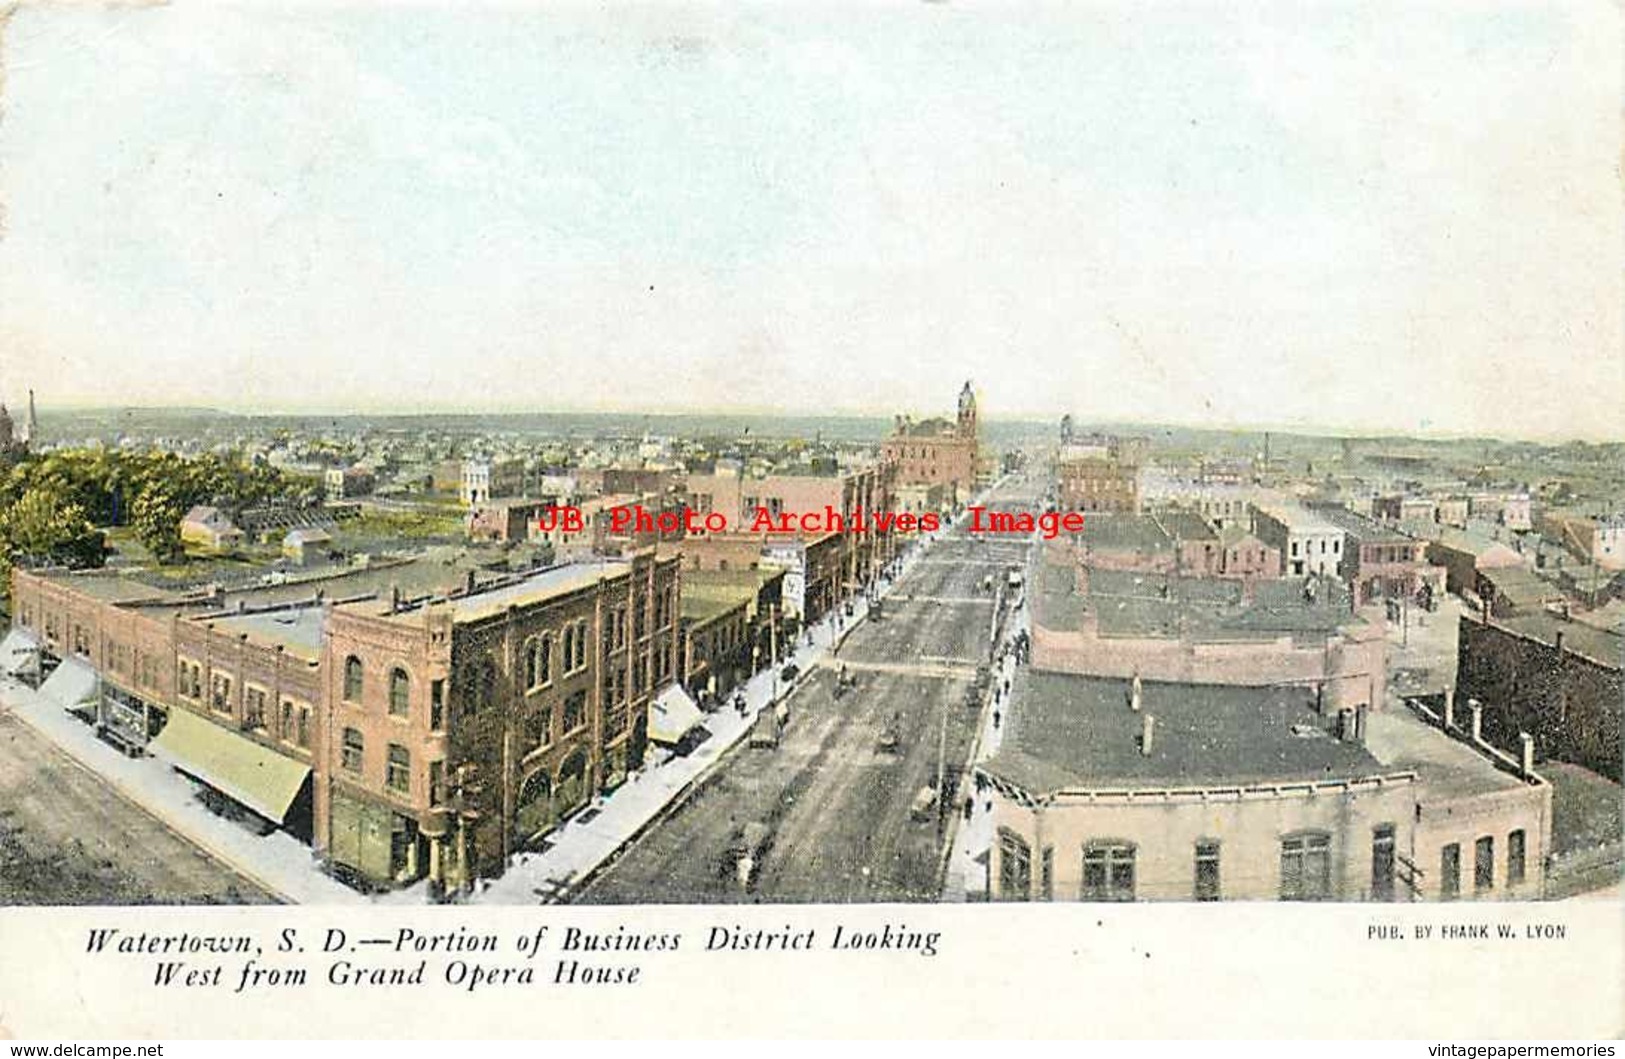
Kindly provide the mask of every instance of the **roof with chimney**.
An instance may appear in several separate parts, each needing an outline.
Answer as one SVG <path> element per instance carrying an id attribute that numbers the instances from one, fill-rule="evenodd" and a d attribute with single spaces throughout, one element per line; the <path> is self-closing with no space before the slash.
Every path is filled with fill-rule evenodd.
<path id="1" fill-rule="evenodd" d="M 1333 732 L 1335 719 L 1314 712 L 1315 693 L 1304 688 L 1258 687 L 1142 682 L 1140 711 L 1131 708 L 1131 680 L 1017 670 L 1002 744 L 983 770 L 1035 794 L 1070 788 L 1158 788 L 1355 779 L 1390 771 L 1358 742 L 1338 740 Z M 1142 753 L 1140 739 L 1147 715 L 1155 721 L 1150 753 Z"/>

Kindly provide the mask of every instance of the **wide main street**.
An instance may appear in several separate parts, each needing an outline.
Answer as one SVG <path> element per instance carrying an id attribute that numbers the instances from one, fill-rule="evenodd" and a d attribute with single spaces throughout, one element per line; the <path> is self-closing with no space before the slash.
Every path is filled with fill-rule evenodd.
<path id="1" fill-rule="evenodd" d="M 884 601 L 884 617 L 865 621 L 786 698 L 791 717 L 778 746 L 754 748 L 744 743 L 723 758 L 690 798 L 649 829 L 576 893 L 575 900 L 592 903 L 819 902 L 935 901 L 941 895 L 943 852 L 955 822 L 947 814 L 911 812 L 917 794 L 945 768 L 951 784 L 963 768 L 982 714 L 965 696 L 988 655 L 999 586 L 1012 566 L 1025 566 L 1030 546 L 1028 537 L 976 538 L 957 528 L 935 542 L 898 582 Z M 729 851 L 744 828 L 761 824 L 772 837 L 751 883 L 741 883 Z M 1037 502 L 1032 486 L 999 488 L 987 503 L 997 509 L 1031 511 Z M 842 667 L 856 688 L 836 696 Z M 895 751 L 880 746 L 888 727 L 898 735 Z"/>
<path id="2" fill-rule="evenodd" d="M 117 792 L 106 780 L 85 768 L 0 706 L 0 904 L 36 904 L 263 903 L 274 899 L 261 888 Z"/>

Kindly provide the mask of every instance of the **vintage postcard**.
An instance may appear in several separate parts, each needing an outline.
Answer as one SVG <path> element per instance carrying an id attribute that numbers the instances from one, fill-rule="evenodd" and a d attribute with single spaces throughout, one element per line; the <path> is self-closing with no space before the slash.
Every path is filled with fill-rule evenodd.
<path id="1" fill-rule="evenodd" d="M 1621 793 L 1625 580 L 1625 357 L 1621 354 L 1620 9 L 1617 4 L 1429 3 L 215 4 L 11 4 L 0 17 L 0 1035 L 38 1039 L 602 1035 L 1601 1038 L 1625 1031 Z"/>

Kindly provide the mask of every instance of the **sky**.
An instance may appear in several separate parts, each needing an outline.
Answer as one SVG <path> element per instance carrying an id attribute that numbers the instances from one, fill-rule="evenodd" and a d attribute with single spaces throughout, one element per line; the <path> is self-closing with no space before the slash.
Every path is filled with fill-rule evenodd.
<path id="1" fill-rule="evenodd" d="M 1601 3 L 899 4 L 344 6 L 290 1 L 273 5 L 23 6 L 0 38 L 0 394 L 14 406 L 29 385 L 49 405 L 201 405 L 241 411 L 771 410 L 869 414 L 948 412 L 963 380 L 974 379 L 985 415 L 1588 439 L 1623 438 L 1619 8 Z"/>

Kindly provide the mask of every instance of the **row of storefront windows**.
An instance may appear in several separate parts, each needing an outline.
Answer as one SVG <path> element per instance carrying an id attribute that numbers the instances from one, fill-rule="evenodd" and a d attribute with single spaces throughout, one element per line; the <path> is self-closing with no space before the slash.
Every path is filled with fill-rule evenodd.
<path id="1" fill-rule="evenodd" d="M 1305 832 L 1284 836 L 1280 843 L 1280 899 L 1285 900 L 1324 900 L 1333 898 L 1330 834 L 1322 832 Z M 1087 901 L 1134 901 L 1136 848 L 1132 843 L 1107 840 L 1087 843 L 1083 848 L 1080 899 Z M 1024 900 L 1031 894 L 1031 847 L 1019 834 L 1002 829 L 999 838 L 999 895 L 1005 899 Z M 1373 828 L 1370 900 L 1394 901 L 1399 863 L 1394 825 L 1384 824 Z M 1193 899 L 1201 902 L 1221 899 L 1220 842 L 1203 840 L 1195 843 Z M 1490 891 L 1495 885 L 1495 837 L 1482 835 L 1474 844 L 1474 891 Z M 1461 893 L 1461 846 L 1455 842 L 1441 848 L 1440 897 L 1449 901 Z M 1508 833 L 1505 886 L 1519 886 L 1526 880 L 1526 833 L 1521 828 Z M 1053 847 L 1046 847 L 1041 853 L 1038 896 L 1045 900 L 1053 899 Z"/>

